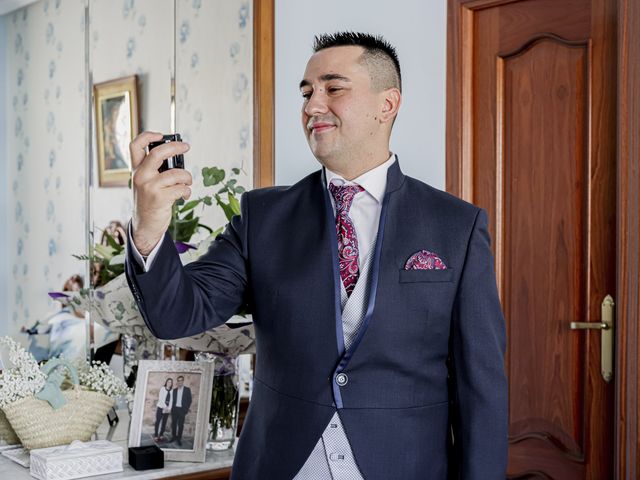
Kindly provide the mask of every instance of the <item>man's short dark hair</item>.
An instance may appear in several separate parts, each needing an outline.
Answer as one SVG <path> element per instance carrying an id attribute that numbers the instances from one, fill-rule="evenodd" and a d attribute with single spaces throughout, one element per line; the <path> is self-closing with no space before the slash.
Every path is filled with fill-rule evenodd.
<path id="1" fill-rule="evenodd" d="M 313 47 L 314 53 L 327 48 L 342 46 L 361 46 L 364 50 L 360 61 L 365 64 L 371 73 L 373 87 L 378 91 L 394 87 L 401 91 L 401 73 L 399 61 L 395 48 L 381 36 L 376 36 L 364 33 L 345 31 L 332 34 L 324 34 L 315 36 Z"/>
<path id="2" fill-rule="evenodd" d="M 180 379 L 184 380 L 184 376 L 181 375 L 177 377 L 177 380 L 181 380 Z"/>

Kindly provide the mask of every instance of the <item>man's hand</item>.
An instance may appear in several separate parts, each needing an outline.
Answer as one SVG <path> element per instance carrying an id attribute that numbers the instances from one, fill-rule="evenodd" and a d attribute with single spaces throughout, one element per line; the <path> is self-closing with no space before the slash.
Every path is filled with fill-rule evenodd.
<path id="1" fill-rule="evenodd" d="M 162 140 L 162 134 L 153 132 L 142 132 L 129 145 L 132 160 L 133 178 L 134 209 L 132 223 L 133 242 L 142 256 L 148 255 L 162 238 L 170 223 L 173 203 L 180 198 L 187 200 L 191 196 L 192 175 L 184 169 L 172 169 L 159 173 L 158 169 L 164 160 L 178 154 L 183 154 L 189 150 L 189 144 L 182 142 L 170 142 L 155 148 L 147 155 L 146 149 L 150 142 Z"/>

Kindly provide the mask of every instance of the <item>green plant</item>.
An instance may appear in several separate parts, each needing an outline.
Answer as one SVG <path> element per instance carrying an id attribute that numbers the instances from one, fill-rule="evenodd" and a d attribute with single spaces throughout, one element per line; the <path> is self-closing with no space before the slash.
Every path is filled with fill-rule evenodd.
<path id="1" fill-rule="evenodd" d="M 104 285 L 124 272 L 124 252 L 125 246 L 118 243 L 112 235 L 105 230 L 102 237 L 107 245 L 100 243 L 94 245 L 91 243 L 88 255 L 71 255 L 76 259 L 90 261 L 91 269 L 92 285 L 96 287 Z M 91 238 L 93 239 L 93 232 L 90 232 Z"/>
<path id="2" fill-rule="evenodd" d="M 240 204 L 237 197 L 246 190 L 236 182 L 241 170 L 237 168 L 232 168 L 228 180 L 225 170 L 217 167 L 203 167 L 202 172 L 204 187 L 221 186 L 214 194 L 186 202 L 182 199 L 175 202 L 172 208 L 172 218 L 168 230 L 175 242 L 188 243 L 199 228 L 203 229 L 214 235 L 221 233 L 224 225 L 215 230 L 200 222 L 200 218 L 195 214 L 195 210 L 198 205 L 211 206 L 215 203 L 222 209 L 228 222 L 234 216 L 240 214 Z M 103 286 L 118 276 L 124 273 L 124 245 L 120 244 L 108 231 L 103 230 L 103 243 L 93 245 L 93 241 L 88 255 L 72 255 L 77 259 L 91 261 L 91 283 L 93 287 Z"/>
<path id="3" fill-rule="evenodd" d="M 212 206 L 214 201 L 223 210 L 228 222 L 234 216 L 240 214 L 240 204 L 236 196 L 241 194 L 245 191 L 244 187 L 238 185 L 235 177 L 239 175 L 240 169 L 232 168 L 230 178 L 225 181 L 226 171 L 217 167 L 203 167 L 202 172 L 204 186 L 209 187 L 222 184 L 216 193 L 186 202 L 182 199 L 175 202 L 172 212 L 172 219 L 169 227 L 169 231 L 174 241 L 188 242 L 199 228 L 205 229 L 211 234 L 219 234 L 225 227 L 220 227 L 215 231 L 200 222 L 200 218 L 194 214 L 197 205 Z M 226 200 L 222 197 L 226 192 Z"/>

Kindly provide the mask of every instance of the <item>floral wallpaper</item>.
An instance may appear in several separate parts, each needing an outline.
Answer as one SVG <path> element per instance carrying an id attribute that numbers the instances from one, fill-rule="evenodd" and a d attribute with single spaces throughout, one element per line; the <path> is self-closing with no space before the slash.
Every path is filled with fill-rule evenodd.
<path id="1" fill-rule="evenodd" d="M 46 293 L 61 288 L 66 278 L 75 273 L 83 273 L 84 264 L 73 258 L 72 254 L 85 252 L 85 163 L 85 133 L 87 126 L 85 115 L 84 4 L 77 1 L 45 0 L 8 14 L 6 51 L 8 82 L 6 119 L 8 126 L 6 152 L 10 192 L 8 206 L 9 279 L 8 284 L 8 333 L 15 336 L 20 327 L 44 320 L 54 308 Z"/>
<path id="2" fill-rule="evenodd" d="M 71 255 L 85 252 L 86 193 L 87 175 L 91 180 L 90 194 L 92 223 L 101 230 L 113 218 L 126 223 L 131 215 L 132 200 L 129 188 L 98 188 L 96 168 L 87 171 L 85 140 L 87 130 L 85 70 L 85 0 L 43 0 L 8 14 L 6 48 L 8 83 L 6 107 L 8 173 L 10 186 L 7 241 L 9 246 L 8 319 L 7 333 L 17 338 L 20 327 L 44 320 L 56 309 L 46 292 L 60 289 L 65 280 L 74 273 L 84 274 L 84 264 Z M 176 75 L 176 129 L 193 147 L 184 160 L 194 176 L 193 198 L 205 194 L 201 172 L 203 165 L 242 169 L 238 182 L 247 188 L 252 188 L 252 61 L 252 19 L 251 2 L 247 0 L 89 0 L 91 14 L 89 35 L 92 79 L 96 83 L 134 74 L 139 76 L 141 128 L 169 133 L 171 126 L 171 76 Z M 203 222 L 213 227 L 225 222 L 222 213 L 211 208 L 201 215 Z"/>
<path id="3" fill-rule="evenodd" d="M 247 0 L 219 1 L 195 0 L 177 0 L 176 17 L 176 129 L 192 147 L 184 159 L 193 176 L 192 199 L 213 192 L 212 188 L 205 189 L 202 183 L 202 166 L 219 166 L 231 174 L 231 168 L 237 168 L 241 170 L 237 183 L 248 189 L 252 186 L 253 170 L 253 87 L 252 83 L 253 41 L 251 2 Z M 227 222 L 220 208 L 208 208 L 204 210 L 197 210 L 205 224 L 215 228 Z M 212 28 L 211 19 L 215 19 L 216 27 Z"/>

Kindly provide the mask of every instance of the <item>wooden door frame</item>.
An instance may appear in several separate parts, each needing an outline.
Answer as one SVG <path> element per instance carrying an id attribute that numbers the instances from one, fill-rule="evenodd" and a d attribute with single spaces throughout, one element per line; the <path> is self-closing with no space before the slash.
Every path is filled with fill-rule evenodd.
<path id="1" fill-rule="evenodd" d="M 616 319 L 617 325 L 616 354 L 616 480 L 637 478 L 640 473 L 640 444 L 638 440 L 639 402 L 640 326 L 640 263 L 639 259 L 640 245 L 640 144 L 640 6 L 636 0 L 618 0 L 618 42 L 617 169 L 617 296 Z"/>
<path id="2" fill-rule="evenodd" d="M 640 432 L 640 384 L 638 372 L 640 367 L 640 128 L 640 3 L 634 0 L 618 0 L 618 35 L 617 166 L 617 247 L 616 338 L 615 474 L 617 480 L 637 478 L 640 473 L 640 443 L 638 439 Z M 471 176 L 473 161 L 473 129 L 468 119 L 473 119 L 472 100 L 473 72 L 466 68 L 472 58 L 474 10 L 507 4 L 518 0 L 448 0 L 447 51 L 446 185 L 447 191 L 467 200 L 473 199 Z"/>
<path id="3" fill-rule="evenodd" d="M 275 86 L 274 13 L 274 0 L 253 0 L 253 44 L 254 48 L 253 55 L 254 122 L 253 147 L 253 188 L 269 186 L 274 185 L 275 167 L 274 150 L 275 146 L 274 137 Z"/>

